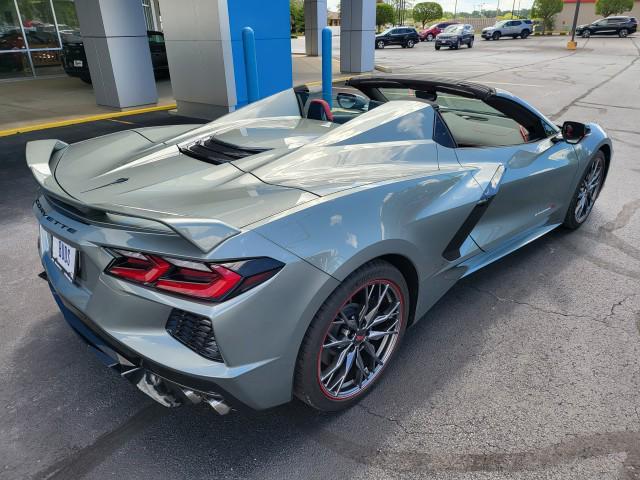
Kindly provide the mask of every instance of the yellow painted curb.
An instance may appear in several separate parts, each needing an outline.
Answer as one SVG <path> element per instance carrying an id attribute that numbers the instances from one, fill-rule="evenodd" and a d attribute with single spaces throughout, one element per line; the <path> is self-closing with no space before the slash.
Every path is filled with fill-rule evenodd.
<path id="1" fill-rule="evenodd" d="M 114 112 L 94 115 L 90 116 L 51 122 L 33 125 L 28 125 L 11 129 L 4 130 L 0 130 L 0 137 L 8 136 L 13 134 L 22 133 L 58 127 L 90 122 L 140 114 L 149 112 L 176 109 L 176 103 L 172 104 L 155 106 L 151 107 L 146 107 L 124 111 Z"/>

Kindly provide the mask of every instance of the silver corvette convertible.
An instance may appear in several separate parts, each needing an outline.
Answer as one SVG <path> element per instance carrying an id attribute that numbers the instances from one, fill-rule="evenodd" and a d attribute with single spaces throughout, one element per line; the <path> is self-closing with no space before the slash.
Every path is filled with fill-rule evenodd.
<path id="1" fill-rule="evenodd" d="M 33 208 L 40 225 L 39 253 L 53 295 L 69 324 L 108 365 L 166 407 L 201 402 L 224 414 L 236 404 L 260 410 L 287 402 L 295 396 L 317 409 L 328 411 L 349 407 L 372 389 L 399 348 L 406 328 L 416 322 L 456 281 L 560 226 L 573 230 L 586 221 L 604 183 L 612 157 L 611 141 L 599 125 L 566 122 L 560 129 L 529 104 L 507 92 L 472 83 L 433 78 L 357 77 L 335 84 L 330 104 L 313 88 L 303 86 L 278 93 L 195 129 L 192 125 L 134 129 L 69 145 L 55 139 L 28 143 L 27 162 L 41 188 Z"/>

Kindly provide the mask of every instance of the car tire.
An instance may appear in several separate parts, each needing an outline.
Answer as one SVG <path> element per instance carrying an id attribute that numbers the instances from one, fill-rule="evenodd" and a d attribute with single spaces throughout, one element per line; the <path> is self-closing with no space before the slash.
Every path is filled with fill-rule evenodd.
<path id="1" fill-rule="evenodd" d="M 83 82 L 91 85 L 92 83 L 91 77 L 88 75 L 83 75 L 79 77 Z"/>
<path id="2" fill-rule="evenodd" d="M 623 28 L 619 30 L 618 34 L 620 38 L 625 38 L 627 37 L 629 33 L 628 29 L 624 28 Z"/>
<path id="3" fill-rule="evenodd" d="M 435 45 L 435 50 L 440 50 L 441 46 L 439 45 Z"/>
<path id="4" fill-rule="evenodd" d="M 492 35 L 492 39 L 497 41 L 498 39 L 499 41 L 501 36 L 500 32 L 494 32 Z"/>
<path id="5" fill-rule="evenodd" d="M 565 216 L 563 227 L 574 230 L 584 224 L 591 212 L 596 200 L 600 193 L 604 180 L 606 169 L 606 162 L 605 157 L 602 151 L 598 151 L 593 157 L 590 162 L 579 182 Z M 581 200 L 587 195 L 585 202 L 579 207 Z"/>
<path id="6" fill-rule="evenodd" d="M 432 34 L 428 34 L 426 38 L 427 41 L 429 42 L 433 41 L 434 37 Z"/>
<path id="7" fill-rule="evenodd" d="M 582 34 L 582 37 L 585 38 L 589 38 L 591 36 L 591 32 L 588 30 L 584 30 Z"/>
<path id="8" fill-rule="evenodd" d="M 415 42 L 413 40 L 409 39 L 406 44 L 406 47 L 409 48 L 413 48 L 415 46 Z"/>
<path id="9" fill-rule="evenodd" d="M 470 48 L 474 48 L 473 47 L 474 40 L 472 38 L 467 45 L 469 49 Z"/>
<path id="10" fill-rule="evenodd" d="M 522 39 L 526 39 L 529 36 L 530 32 L 530 31 L 525 29 L 525 30 L 522 31 L 521 35 L 520 35 Z"/>
<path id="11" fill-rule="evenodd" d="M 321 411 L 337 411 L 350 407 L 364 397 L 379 380 L 384 370 L 398 349 L 408 322 L 409 313 L 409 292 L 405 279 L 399 270 L 386 261 L 374 260 L 360 267 L 344 280 L 321 306 L 306 332 L 299 351 L 295 372 L 294 391 L 295 396 L 310 406 Z M 388 319 L 375 326 L 376 330 L 362 328 L 364 317 L 359 328 L 357 324 L 362 311 L 378 319 L 388 314 Z M 364 311 L 366 294 L 369 294 L 369 308 Z M 374 309 L 379 299 L 381 303 L 378 310 Z M 327 348 L 330 343 L 335 343 L 343 343 Z M 375 332 L 376 340 L 372 339 L 371 332 Z"/>
<path id="12" fill-rule="evenodd" d="M 376 48 L 379 49 L 384 49 L 385 45 L 385 42 L 382 40 L 380 40 L 376 42 Z"/>

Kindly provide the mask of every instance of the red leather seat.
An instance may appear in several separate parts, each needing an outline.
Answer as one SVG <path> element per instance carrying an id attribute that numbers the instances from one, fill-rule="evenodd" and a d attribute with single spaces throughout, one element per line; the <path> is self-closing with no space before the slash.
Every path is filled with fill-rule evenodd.
<path id="1" fill-rule="evenodd" d="M 309 104 L 309 107 L 307 113 L 307 118 L 310 119 L 333 122 L 334 118 L 328 103 L 323 99 L 312 99 Z"/>

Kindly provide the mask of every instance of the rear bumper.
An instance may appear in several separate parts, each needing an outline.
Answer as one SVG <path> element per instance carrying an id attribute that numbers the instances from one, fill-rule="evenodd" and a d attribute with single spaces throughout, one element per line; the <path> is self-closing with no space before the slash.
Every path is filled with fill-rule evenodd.
<path id="1" fill-rule="evenodd" d="M 286 265 L 277 275 L 258 287 L 219 304 L 203 302 L 164 294 L 152 289 L 120 280 L 104 273 L 110 255 L 103 245 L 159 252 L 178 251 L 178 246 L 194 249 L 174 236 L 167 236 L 165 245 L 160 245 L 160 236 L 83 224 L 52 210 L 41 196 L 41 207 L 33 210 L 45 231 L 41 244 L 40 258 L 57 302 L 68 323 L 94 350 L 102 361 L 126 377 L 152 377 L 152 381 L 137 386 L 149 395 L 147 383 L 158 383 L 176 398 L 176 402 L 159 399 L 164 405 L 185 403 L 182 393 L 186 389 L 205 395 L 204 401 L 221 397 L 236 405 L 243 404 L 253 409 L 266 409 L 291 400 L 295 364 L 300 343 L 313 316 L 324 300 L 340 282 L 251 231 L 229 239 L 209 255 L 210 260 L 247 257 L 248 253 L 277 259 Z M 174 309 L 207 317 L 213 326 L 213 332 L 224 362 L 211 360 L 200 355 L 170 335 L 166 323 Z M 79 277 L 72 283 L 53 262 L 48 249 L 52 234 L 79 250 Z"/>
<path id="2" fill-rule="evenodd" d="M 226 414 L 231 407 L 239 409 L 246 405 L 210 380 L 174 371 L 135 352 L 122 343 L 117 341 L 56 292 L 50 282 L 49 284 L 53 297 L 68 324 L 96 355 L 101 362 L 137 386 L 140 390 L 159 403 L 167 407 L 174 407 L 189 403 L 208 402 L 219 414 Z"/>

